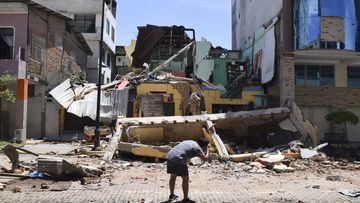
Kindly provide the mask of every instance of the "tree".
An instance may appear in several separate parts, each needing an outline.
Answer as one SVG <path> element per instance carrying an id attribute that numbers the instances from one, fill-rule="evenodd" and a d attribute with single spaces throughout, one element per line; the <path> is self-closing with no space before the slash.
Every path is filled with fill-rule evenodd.
<path id="1" fill-rule="evenodd" d="M 325 118 L 327 121 L 331 121 L 335 123 L 336 124 L 342 124 L 343 126 L 345 135 L 347 136 L 347 131 L 346 124 L 349 123 L 352 125 L 355 125 L 359 123 L 359 119 L 357 115 L 352 112 L 343 110 L 338 110 L 340 111 L 335 111 L 330 113 L 325 116 Z"/>
<path id="2" fill-rule="evenodd" d="M 3 100 L 10 103 L 15 103 L 16 98 L 14 94 L 8 87 L 9 82 L 13 81 L 17 78 L 13 75 L 9 74 L 3 74 L 1 75 L 0 76 L 0 129 L 1 139 L 3 139 L 2 126 L 2 112 L 2 102 Z"/>

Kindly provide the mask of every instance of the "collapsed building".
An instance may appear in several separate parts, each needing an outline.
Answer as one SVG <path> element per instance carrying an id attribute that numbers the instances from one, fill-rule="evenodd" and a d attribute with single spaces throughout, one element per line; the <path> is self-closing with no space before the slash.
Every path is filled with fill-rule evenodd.
<path id="1" fill-rule="evenodd" d="M 105 123 L 116 122 L 116 130 L 123 148 L 129 143 L 160 145 L 179 142 L 183 140 L 208 138 L 208 135 L 216 134 L 217 152 L 227 153 L 224 142 L 229 143 L 228 147 L 235 149 L 238 145 L 245 147 L 236 151 L 242 153 L 250 148 L 267 147 L 286 144 L 291 141 L 298 139 L 309 145 L 317 145 L 316 128 L 311 123 L 303 119 L 301 112 L 295 104 L 290 104 L 286 107 L 278 107 L 274 104 L 267 102 L 266 95 L 259 81 L 255 78 L 248 78 L 246 63 L 242 63 L 234 52 L 212 47 L 211 43 L 205 40 L 195 41 L 195 31 L 181 26 L 161 27 L 148 25 L 144 27 L 139 27 L 139 33 L 132 59 L 133 71 L 108 84 L 102 86 L 100 110 L 101 121 Z M 67 111 L 81 117 L 89 117 L 95 120 L 97 92 L 95 84 L 77 84 L 71 80 L 67 80 L 54 89 L 50 93 Z M 139 155 L 153 156 L 152 152 Z M 215 141 L 208 139 L 209 143 Z"/>

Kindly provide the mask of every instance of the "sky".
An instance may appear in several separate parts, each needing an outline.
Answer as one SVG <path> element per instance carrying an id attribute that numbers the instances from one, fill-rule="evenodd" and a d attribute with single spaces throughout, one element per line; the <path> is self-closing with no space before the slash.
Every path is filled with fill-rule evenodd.
<path id="1" fill-rule="evenodd" d="M 227 49 L 231 49 L 231 0 L 117 0 L 117 14 L 116 18 L 117 22 L 116 35 L 116 45 L 129 45 L 132 39 L 136 39 L 138 30 L 137 29 L 138 26 L 145 26 L 146 24 L 150 24 L 162 26 L 182 25 L 187 28 L 191 28 L 195 29 L 196 40 L 201 40 L 203 36 L 206 40 L 211 42 L 214 47 L 219 46 Z"/>

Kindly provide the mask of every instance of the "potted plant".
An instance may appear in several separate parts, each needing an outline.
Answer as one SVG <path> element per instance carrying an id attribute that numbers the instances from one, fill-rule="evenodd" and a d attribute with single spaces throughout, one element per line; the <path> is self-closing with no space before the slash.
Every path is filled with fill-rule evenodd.
<path id="1" fill-rule="evenodd" d="M 343 127 L 344 133 L 347 139 L 347 123 L 352 124 L 350 125 L 355 125 L 359 123 L 359 117 L 355 114 L 353 112 L 342 110 L 338 110 L 340 111 L 334 111 L 326 115 L 325 118 L 328 121 L 334 122 L 335 124 L 342 125 Z M 344 141 L 343 139 L 342 141 Z"/>

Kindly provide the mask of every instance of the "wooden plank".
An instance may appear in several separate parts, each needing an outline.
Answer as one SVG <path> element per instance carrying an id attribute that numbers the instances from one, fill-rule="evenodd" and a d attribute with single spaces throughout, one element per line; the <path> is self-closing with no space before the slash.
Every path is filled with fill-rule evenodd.
<path id="1" fill-rule="evenodd" d="M 165 159 L 167 155 L 167 154 L 171 149 L 171 147 L 169 146 L 156 146 L 140 144 L 136 143 L 120 142 L 119 141 L 118 150 L 122 152 L 126 152 L 134 154 L 134 155 L 147 157 L 160 158 Z"/>
<path id="2" fill-rule="evenodd" d="M 231 155 L 232 155 L 236 154 L 234 150 L 227 144 L 224 144 L 228 153 Z"/>
<path id="3" fill-rule="evenodd" d="M 110 143 L 106 149 L 106 151 L 102 159 L 105 161 L 111 161 L 115 152 L 118 147 L 117 147 L 120 140 L 121 140 L 121 136 L 123 131 L 123 129 L 122 125 L 120 125 L 117 119 L 116 125 L 116 129 L 115 133 L 111 139 Z"/>
<path id="4" fill-rule="evenodd" d="M 210 144 L 215 145 L 215 144 L 211 136 L 206 130 L 205 128 L 202 128 L 203 134 L 206 139 Z"/>
<path id="5" fill-rule="evenodd" d="M 229 159 L 229 155 L 227 151 L 225 146 L 220 137 L 216 132 L 215 127 L 214 129 L 214 124 L 209 120 L 207 120 L 206 123 L 208 130 L 207 130 L 211 136 L 211 137 L 222 160 L 227 160 Z"/>
<path id="6" fill-rule="evenodd" d="M 242 154 L 238 154 L 230 155 L 229 157 L 230 161 L 236 162 L 240 162 L 247 161 L 258 158 L 260 156 L 259 154 L 249 153 L 246 153 Z"/>

